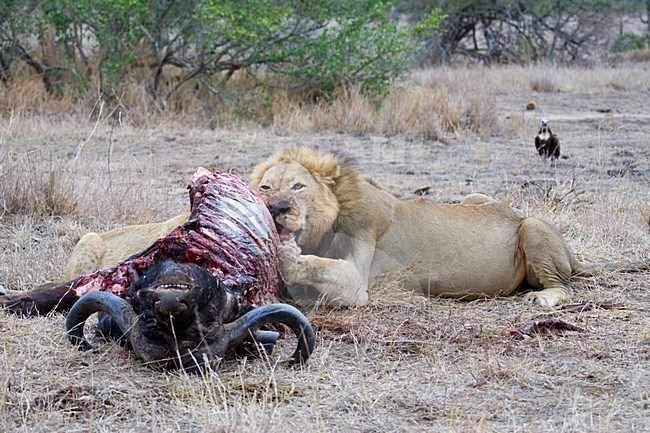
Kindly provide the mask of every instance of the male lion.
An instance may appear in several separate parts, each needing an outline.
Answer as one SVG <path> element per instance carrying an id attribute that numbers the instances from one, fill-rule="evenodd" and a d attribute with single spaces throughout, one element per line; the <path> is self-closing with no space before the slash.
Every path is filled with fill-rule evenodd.
<path id="1" fill-rule="evenodd" d="M 293 297 L 324 297 L 327 301 L 344 305 L 364 305 L 368 300 L 368 289 L 379 275 L 394 271 L 405 271 L 405 285 L 430 295 L 468 299 L 510 294 L 524 282 L 540 290 L 526 294 L 525 300 L 549 307 L 567 301 L 572 292 L 569 282 L 571 274 L 588 272 L 592 269 L 577 261 L 556 229 L 544 221 L 526 217 L 518 211 L 483 194 L 471 194 L 458 205 L 440 204 L 428 199 L 400 200 L 360 173 L 350 160 L 333 153 L 302 147 L 282 151 L 256 166 L 251 175 L 250 185 L 259 192 L 274 217 L 282 242 L 278 252 L 280 271 Z M 118 228 L 105 233 L 89 233 L 82 238 L 73 251 L 65 272 L 67 280 L 109 267 L 143 250 L 188 220 L 189 213 L 185 213 L 163 222 Z M 624 270 L 647 269 L 648 263 L 641 264 Z"/>
<path id="2" fill-rule="evenodd" d="M 430 199 L 399 199 L 360 174 L 351 161 L 337 154 L 304 147 L 296 147 L 278 153 L 254 167 L 249 184 L 261 194 L 275 220 L 282 242 L 279 252 L 280 272 L 292 296 L 298 298 L 324 297 L 327 302 L 360 307 L 368 302 L 368 289 L 379 275 L 395 271 L 405 271 L 405 287 L 421 290 L 428 295 L 467 299 L 511 294 L 524 282 L 538 290 L 527 294 L 525 300 L 549 308 L 568 300 L 573 292 L 569 283 L 570 275 L 586 270 L 574 257 L 556 228 L 541 220 L 525 216 L 520 212 L 487 196 L 474 194 L 461 204 L 440 204 Z"/>

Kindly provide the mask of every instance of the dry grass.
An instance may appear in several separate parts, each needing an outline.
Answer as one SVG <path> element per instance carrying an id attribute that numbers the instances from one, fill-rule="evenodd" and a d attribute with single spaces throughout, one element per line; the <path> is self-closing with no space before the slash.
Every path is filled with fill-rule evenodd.
<path id="1" fill-rule="evenodd" d="M 531 90 L 538 92 L 551 93 L 557 91 L 557 90 L 554 84 L 550 79 L 546 78 L 536 79 L 531 82 Z"/>
<path id="2" fill-rule="evenodd" d="M 176 119 L 186 126 L 215 129 L 242 129 L 270 127 L 279 134 L 311 132 L 332 132 L 356 135 L 381 134 L 409 139 L 440 140 L 456 139 L 468 133 L 484 137 L 505 131 L 497 131 L 496 98 L 501 94 L 526 93 L 577 93 L 588 95 L 612 92 L 648 92 L 650 88 L 647 78 L 649 70 L 648 63 L 627 63 L 616 67 L 568 68 L 548 65 L 462 68 L 444 67 L 433 70 L 416 71 L 408 79 L 396 84 L 382 104 L 359 93 L 357 89 L 345 89 L 333 98 L 316 97 L 298 92 L 289 92 L 280 88 L 263 89 L 254 87 L 255 83 L 249 77 L 238 74 L 222 90 L 222 96 L 216 97 L 207 88 L 188 85 L 182 87 L 167 100 L 153 100 L 133 76 L 124 79 L 132 83 L 124 93 L 113 96 L 117 104 L 101 109 L 96 97 L 74 98 L 74 89 L 65 89 L 62 97 L 49 99 L 38 77 L 20 73 L 13 86 L 0 88 L 0 112 L 9 117 L 45 114 L 66 121 L 62 113 L 86 117 L 91 112 L 94 120 L 100 111 L 103 116 L 110 115 L 116 123 L 147 128 L 157 128 L 162 119 Z M 164 88 L 173 87 L 175 78 L 171 76 Z"/>
<path id="3" fill-rule="evenodd" d="M 649 133 L 650 75 L 641 73 L 643 64 L 627 68 L 583 70 L 556 69 L 551 77 L 556 93 L 535 92 L 531 85 L 542 76 L 536 68 L 444 69 L 418 72 L 377 109 L 352 91 L 346 103 L 300 107 L 287 95 L 269 128 L 233 127 L 212 129 L 198 120 L 152 117 L 136 128 L 131 122 L 91 121 L 88 115 L 49 115 L 24 108 L 0 116 L 0 198 L 5 210 L 0 215 L 0 284 L 8 289 L 26 289 L 43 282 L 60 279 L 66 256 L 82 232 L 165 218 L 180 212 L 187 204 L 185 186 L 197 166 L 231 171 L 246 179 L 254 163 L 278 149 L 298 143 L 345 151 L 356 157 L 362 169 L 402 196 L 413 197 L 414 189 L 429 185 L 429 196 L 442 201 L 456 200 L 471 192 L 486 192 L 557 225 L 579 257 L 592 261 L 627 261 L 650 257 L 650 162 Z M 554 431 L 641 432 L 650 430 L 650 314 L 648 273 L 612 273 L 574 280 L 575 300 L 613 300 L 626 308 L 575 313 L 558 310 L 551 314 L 588 330 L 559 337 L 538 337 L 522 341 L 510 338 L 510 330 L 528 324 L 542 309 L 524 304 L 518 296 L 465 303 L 404 293 L 395 275 L 371 291 L 371 303 L 363 308 L 337 309 L 315 306 L 304 309 L 318 333 L 318 348 L 305 368 L 288 368 L 274 359 L 233 361 L 201 376 L 156 372 L 144 366 L 116 345 L 104 344 L 92 353 L 78 353 L 65 340 L 63 315 L 23 320 L 0 312 L 0 430 L 10 432 L 213 431 L 421 432 L 539 432 Z M 541 116 L 550 118 L 567 158 L 551 163 L 538 159 L 532 141 Z M 526 112 L 525 104 L 534 100 L 537 110 Z M 293 345 L 289 340 L 281 346 L 286 353 Z"/>

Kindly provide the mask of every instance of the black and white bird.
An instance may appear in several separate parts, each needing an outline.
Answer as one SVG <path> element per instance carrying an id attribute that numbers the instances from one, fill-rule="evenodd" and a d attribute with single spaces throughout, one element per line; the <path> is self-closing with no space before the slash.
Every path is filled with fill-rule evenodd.
<path id="1" fill-rule="evenodd" d="M 540 128 L 538 134 L 535 138 L 535 146 L 540 156 L 547 158 L 556 159 L 560 157 L 560 142 L 558 136 L 552 132 L 549 126 L 549 121 L 546 119 L 542 119 Z"/>

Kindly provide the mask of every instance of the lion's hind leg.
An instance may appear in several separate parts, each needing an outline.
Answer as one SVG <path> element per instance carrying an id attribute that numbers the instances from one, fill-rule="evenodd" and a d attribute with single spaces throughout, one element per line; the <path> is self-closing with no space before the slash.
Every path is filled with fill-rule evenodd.
<path id="1" fill-rule="evenodd" d="M 519 246 L 524 256 L 527 283 L 534 288 L 541 288 L 542 290 L 531 292 L 525 295 L 524 300 L 530 303 L 535 303 L 543 307 L 552 307 L 569 300 L 572 294 L 572 289 L 569 282 L 572 271 L 572 256 L 564 240 L 556 228 L 545 222 L 532 218 L 526 218 L 522 222 L 519 232 Z"/>
<path id="2" fill-rule="evenodd" d="M 64 273 L 66 279 L 73 279 L 78 276 L 92 273 L 98 270 L 105 254 L 106 250 L 106 246 L 104 241 L 98 233 L 91 232 L 84 235 L 76 245 L 72 252 L 69 260 L 66 266 Z"/>

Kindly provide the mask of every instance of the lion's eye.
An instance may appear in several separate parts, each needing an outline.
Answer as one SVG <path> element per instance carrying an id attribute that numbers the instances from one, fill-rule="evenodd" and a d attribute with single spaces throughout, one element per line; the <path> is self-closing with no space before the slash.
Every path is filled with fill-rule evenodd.
<path id="1" fill-rule="evenodd" d="M 264 184 L 259 186 L 259 189 L 264 191 L 268 191 L 272 188 L 268 185 Z"/>
<path id="2" fill-rule="evenodd" d="M 292 190 L 299 190 L 305 187 L 305 185 L 301 183 L 296 183 L 292 186 Z"/>

